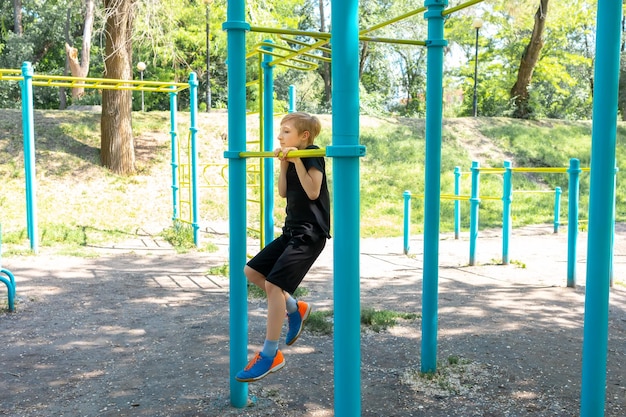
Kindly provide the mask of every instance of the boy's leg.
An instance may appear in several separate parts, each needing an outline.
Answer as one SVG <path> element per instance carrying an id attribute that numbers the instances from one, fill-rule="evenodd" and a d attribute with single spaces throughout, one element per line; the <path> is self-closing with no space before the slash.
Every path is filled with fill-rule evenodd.
<path id="1" fill-rule="evenodd" d="M 236 377 L 237 380 L 243 382 L 252 382 L 260 380 L 267 375 L 280 369 L 284 366 L 285 362 L 281 351 L 277 349 L 281 331 L 285 315 L 285 300 L 283 291 L 280 287 L 265 281 L 265 289 L 267 294 L 268 310 L 266 329 L 266 338 L 263 350 L 255 356 L 245 369 L 239 372 Z"/>
<path id="2" fill-rule="evenodd" d="M 264 291 L 266 290 L 265 285 L 266 281 L 265 280 L 265 276 L 259 272 L 252 268 L 247 265 L 244 268 L 244 273 L 246 276 L 248 280 L 260 288 Z"/>
<path id="3" fill-rule="evenodd" d="M 274 284 L 266 281 L 265 285 L 267 296 L 268 309 L 267 318 L 266 339 L 271 341 L 275 340 L 279 340 L 285 317 L 286 304 L 284 294 L 282 289 Z"/>

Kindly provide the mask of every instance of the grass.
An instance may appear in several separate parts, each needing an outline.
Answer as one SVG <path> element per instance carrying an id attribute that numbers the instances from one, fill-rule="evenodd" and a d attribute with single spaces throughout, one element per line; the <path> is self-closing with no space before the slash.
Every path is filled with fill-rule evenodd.
<path id="1" fill-rule="evenodd" d="M 194 250 L 190 230 L 172 224 L 169 112 L 133 113 L 137 160 L 137 174 L 129 177 L 114 175 L 99 165 L 99 114 L 73 111 L 35 111 L 35 122 L 38 224 L 42 247 L 55 251 L 69 251 L 81 256 L 89 256 L 89 246 L 125 239 L 146 228 L 172 242 L 181 252 Z M 454 193 L 454 167 L 461 167 L 461 194 L 470 195 L 471 179 L 468 173 L 472 160 L 479 156 L 481 167 L 502 167 L 505 158 L 511 160 L 514 167 L 566 167 L 571 158 L 578 158 L 584 168 L 590 163 L 591 123 L 586 121 L 579 122 L 547 120 L 525 121 L 501 118 L 458 118 L 444 121 L 442 138 L 441 193 Z M 423 233 L 423 209 L 425 150 L 424 121 L 415 119 L 362 117 L 360 140 L 368 150 L 360 161 L 361 237 L 383 237 L 400 236 L 403 232 L 403 191 L 411 191 L 411 234 Z M 3 229 L 4 254 L 8 256 L 27 253 L 25 194 L 20 111 L 0 109 L 0 223 Z M 199 158 L 204 165 L 200 190 L 201 222 L 206 223 L 228 220 L 228 192 L 224 175 L 227 162 L 222 155 L 227 146 L 223 138 L 227 128 L 227 114 L 222 112 L 201 113 L 199 120 Z M 562 188 L 561 221 L 567 218 L 568 176 L 564 174 L 513 173 L 514 198 L 512 208 L 513 227 L 553 222 L 555 186 Z M 481 174 L 479 229 L 502 227 L 502 174 Z M 440 210 L 440 231 L 444 233 L 454 231 L 454 202 L 442 199 Z M 626 182 L 619 180 L 623 169 L 617 173 L 617 223 L 626 219 Z M 585 222 L 588 209 L 589 175 L 583 172 L 580 184 L 580 219 Z M 624 166 L 626 159 L 626 124 L 619 123 L 617 139 L 617 166 Z M 331 115 L 320 115 L 324 128 L 317 143 L 323 146 L 331 144 Z M 275 223 L 280 226 L 284 220 L 284 200 L 275 196 Z M 469 201 L 461 201 L 461 229 L 469 230 Z M 184 146 L 187 138 L 186 114 L 180 114 L 179 140 Z M 248 203 L 249 225 L 259 222 L 258 205 Z M 258 122 L 251 116 L 248 132 L 252 140 L 256 134 Z M 328 162 L 329 183 L 332 190 L 333 164 Z M 211 242 L 201 242 L 201 250 L 211 250 Z M 180 205 L 180 214 L 185 219 L 187 207 Z"/>
<path id="2" fill-rule="evenodd" d="M 398 324 L 398 319 L 413 320 L 420 318 L 420 314 L 410 313 L 404 313 L 387 310 L 378 310 L 371 308 L 365 308 L 361 310 L 361 324 L 363 328 L 369 329 L 377 333 L 385 330 Z M 329 335 L 333 333 L 333 323 L 334 311 L 322 310 L 324 311 L 315 311 L 311 313 L 306 324 L 307 330 L 317 334 L 325 335 Z"/>

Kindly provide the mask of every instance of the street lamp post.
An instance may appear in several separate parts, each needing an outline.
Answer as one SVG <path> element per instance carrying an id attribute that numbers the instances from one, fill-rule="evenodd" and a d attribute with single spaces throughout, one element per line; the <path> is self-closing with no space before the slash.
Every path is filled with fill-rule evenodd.
<path id="1" fill-rule="evenodd" d="M 477 76 L 478 70 L 477 66 L 478 62 L 478 43 L 479 31 L 483 23 L 481 19 L 478 18 L 474 20 L 472 25 L 475 30 L 476 35 L 475 38 L 475 61 L 474 76 L 473 99 L 473 116 L 476 117 L 477 115 Z"/>
<path id="2" fill-rule="evenodd" d="M 143 74 L 147 66 L 147 64 L 142 61 L 137 63 L 137 69 L 139 70 L 140 74 L 140 79 L 143 83 Z M 141 110 L 143 113 L 144 109 L 144 92 L 145 91 L 141 90 Z"/>

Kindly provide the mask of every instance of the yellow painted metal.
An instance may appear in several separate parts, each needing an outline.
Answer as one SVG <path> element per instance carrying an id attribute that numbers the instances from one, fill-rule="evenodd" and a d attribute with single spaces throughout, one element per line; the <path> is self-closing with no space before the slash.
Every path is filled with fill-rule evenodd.
<path id="1" fill-rule="evenodd" d="M 454 7 L 447 9 L 442 12 L 443 17 L 444 16 L 448 15 L 457 11 L 471 6 L 475 4 L 483 2 L 485 0 L 471 0 L 467 2 L 466 2 Z"/>
<path id="2" fill-rule="evenodd" d="M 413 45 L 420 46 L 425 46 L 427 42 L 423 41 L 406 39 L 398 39 L 378 37 L 360 36 L 359 39 L 363 41 L 374 42 L 384 43 L 399 44 Z"/>
<path id="3" fill-rule="evenodd" d="M 73 77 L 67 76 L 54 76 L 39 74 L 34 74 L 32 85 L 37 86 L 78 88 L 109 90 L 123 90 L 140 91 L 157 92 L 176 93 L 189 88 L 189 83 L 184 83 L 153 81 L 148 81 L 126 80 L 102 78 Z M 22 81 L 23 77 L 20 70 L 0 69 L 0 80 Z"/>
<path id="4" fill-rule="evenodd" d="M 319 149 L 303 150 L 294 151 L 290 151 L 287 155 L 294 157 L 306 158 L 307 157 L 322 157 L 326 156 L 326 151 L 324 147 Z M 239 152 L 239 157 L 244 158 L 270 158 L 275 157 L 274 152 L 268 151 L 262 151 L 258 152 L 252 151 Z M 282 157 L 282 152 L 278 155 Z"/>
<path id="5" fill-rule="evenodd" d="M 367 29 L 362 30 L 359 34 L 362 35 L 369 33 L 381 28 L 397 22 L 416 15 L 424 12 L 428 9 L 425 7 L 421 7 L 411 11 L 384 22 L 382 22 Z"/>

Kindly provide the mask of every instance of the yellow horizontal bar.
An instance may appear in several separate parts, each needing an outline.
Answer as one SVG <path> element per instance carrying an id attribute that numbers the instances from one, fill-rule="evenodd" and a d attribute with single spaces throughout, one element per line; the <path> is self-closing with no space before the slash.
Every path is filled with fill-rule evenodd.
<path id="1" fill-rule="evenodd" d="M 264 27 L 254 26 L 250 26 L 250 31 L 254 32 L 267 33 L 282 34 L 300 36 L 307 36 L 318 39 L 325 39 L 329 40 L 331 37 L 330 33 L 321 32 L 305 31 L 297 30 L 281 29 Z"/>
<path id="2" fill-rule="evenodd" d="M 413 16 L 426 11 L 428 9 L 425 7 L 422 7 L 406 13 L 384 22 L 380 23 L 369 28 L 364 30 L 360 31 L 360 35 L 363 35 L 384 27 Z"/>
<path id="3" fill-rule="evenodd" d="M 468 7 L 481 2 L 484 0 L 471 0 L 467 2 L 443 11 L 441 15 L 445 16 L 454 12 Z"/>
<path id="4" fill-rule="evenodd" d="M 546 173 L 563 173 L 567 172 L 568 168 L 566 167 L 555 168 L 553 167 L 523 167 L 519 168 L 512 168 L 511 170 L 515 172 L 525 172 Z"/>
<path id="5" fill-rule="evenodd" d="M 482 173 L 483 173 L 502 174 L 503 172 L 504 174 L 505 170 L 504 168 L 492 168 L 486 167 L 484 168 L 479 168 L 479 172 Z"/>
<path id="6" fill-rule="evenodd" d="M 291 157 L 322 157 L 326 156 L 326 151 L 323 147 L 319 149 L 301 150 L 291 151 L 287 154 Z M 271 158 L 275 157 L 274 152 L 270 151 L 246 151 L 239 153 L 239 157 L 244 158 L 252 158 L 256 157 Z M 282 152 L 278 155 L 282 156 Z"/>
<path id="7" fill-rule="evenodd" d="M 34 86 L 57 87 L 80 88 L 110 90 L 127 90 L 138 91 L 161 92 L 175 93 L 189 88 L 189 83 L 182 83 L 155 81 L 126 80 L 102 78 L 73 77 L 69 76 L 54 76 L 39 74 L 34 74 L 32 78 L 32 83 Z M 0 79 L 18 81 L 23 81 L 23 77 L 20 70 L 0 69 Z M 7 76 L 3 74 L 13 74 Z"/>
<path id="8" fill-rule="evenodd" d="M 374 42 L 388 43 L 395 44 L 399 44 L 414 45 L 425 46 L 427 42 L 423 41 L 406 39 L 399 39 L 379 37 L 359 36 L 359 40 L 363 41 Z"/>

